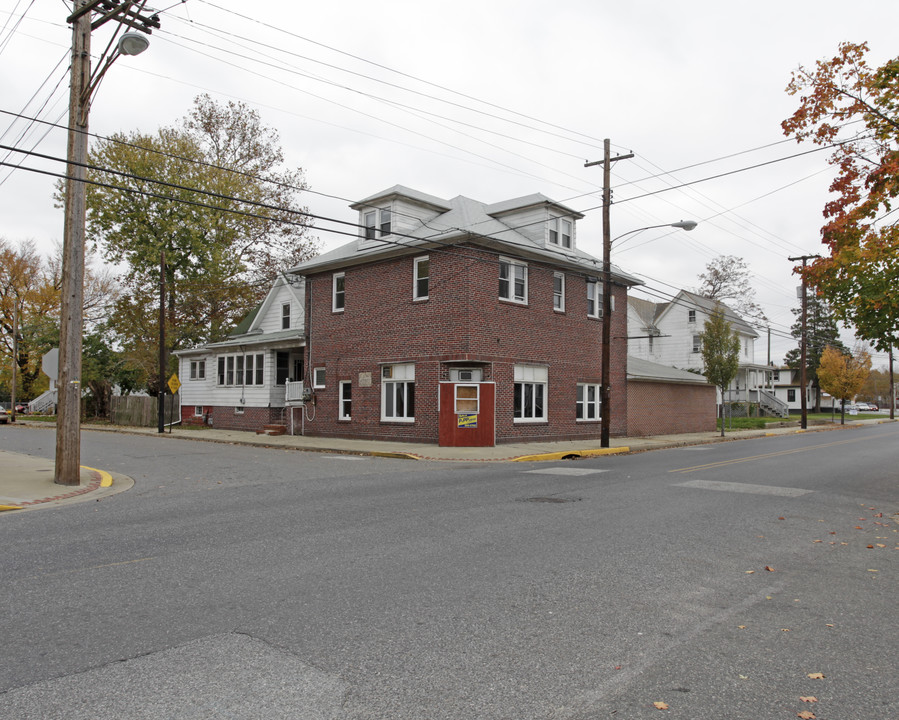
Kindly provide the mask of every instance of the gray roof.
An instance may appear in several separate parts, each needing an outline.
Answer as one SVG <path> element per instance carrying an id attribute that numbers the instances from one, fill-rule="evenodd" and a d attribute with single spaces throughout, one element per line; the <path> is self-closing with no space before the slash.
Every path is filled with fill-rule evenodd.
<path id="1" fill-rule="evenodd" d="M 291 329 L 274 332 L 253 332 L 240 335 L 230 336 L 227 340 L 191 348 L 174 351 L 173 355 L 201 354 L 212 351 L 219 351 L 234 348 L 269 345 L 286 347 L 301 346 L 305 344 L 304 329 Z"/>
<path id="2" fill-rule="evenodd" d="M 672 367 L 659 364 L 631 356 L 627 356 L 627 372 L 628 380 L 641 381 L 663 382 L 704 385 L 709 384 L 706 378 L 702 375 Z"/>
<path id="3" fill-rule="evenodd" d="M 300 274 L 322 272 L 364 263 L 385 257 L 398 256 L 469 242 L 480 244 L 498 251 L 598 275 L 602 270 L 602 260 L 577 249 L 549 249 L 523 235 L 513 227 L 494 216 L 504 203 L 489 205 L 460 195 L 448 201 L 426 196 L 430 204 L 443 203 L 449 209 L 408 232 L 378 242 L 354 240 L 292 268 L 288 272 Z M 642 281 L 612 264 L 611 272 L 617 281 L 629 285 L 642 285 Z M 416 192 L 402 186 L 395 186 L 385 193 L 407 194 Z M 381 193 L 351 207 L 358 207 L 386 195 Z M 541 196 L 526 196 L 529 202 L 539 197 L 541 202 L 553 202 Z M 509 202 L 508 210 L 524 200 L 520 198 Z"/>
<path id="4" fill-rule="evenodd" d="M 754 338 L 759 336 L 756 330 L 725 304 L 719 301 L 712 299 L 687 291 L 680 291 L 686 298 L 710 315 L 718 305 L 724 310 L 725 319 L 731 324 L 732 329 Z"/>

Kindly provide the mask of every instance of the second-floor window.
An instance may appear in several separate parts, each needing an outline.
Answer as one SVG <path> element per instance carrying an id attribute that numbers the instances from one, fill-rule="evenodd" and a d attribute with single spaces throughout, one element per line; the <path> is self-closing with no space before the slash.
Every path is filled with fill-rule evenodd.
<path id="1" fill-rule="evenodd" d="M 290 303 L 283 303 L 281 310 L 281 329 L 290 329 L 290 323 L 291 307 Z"/>
<path id="2" fill-rule="evenodd" d="M 527 303 L 527 265 L 502 258 L 499 263 L 499 298 L 520 303 Z"/>
<path id="3" fill-rule="evenodd" d="M 696 321 L 696 310 L 692 309 L 688 310 L 688 322 L 691 323 L 695 323 Z"/>
<path id="4" fill-rule="evenodd" d="M 345 273 L 336 273 L 333 275 L 332 288 L 332 310 L 335 312 L 342 312 L 345 307 Z"/>
<path id="5" fill-rule="evenodd" d="M 603 317 L 603 299 L 600 282 L 587 281 L 587 313 L 588 317 L 599 318 Z"/>
<path id="6" fill-rule="evenodd" d="M 565 311 L 565 277 L 563 273 L 557 272 L 553 274 L 553 304 L 554 310 L 561 312 Z"/>
<path id="7" fill-rule="evenodd" d="M 364 212 L 363 215 L 363 231 L 365 240 L 375 240 L 376 236 L 383 237 L 391 234 L 392 230 L 392 217 L 390 208 L 381 208 Z"/>
<path id="8" fill-rule="evenodd" d="M 414 277 L 413 298 L 416 300 L 428 299 L 429 295 L 429 258 L 425 256 L 414 259 Z"/>
<path id="9" fill-rule="evenodd" d="M 700 353 L 702 348 L 702 339 L 701 335 L 693 335 L 693 344 L 692 353 Z"/>

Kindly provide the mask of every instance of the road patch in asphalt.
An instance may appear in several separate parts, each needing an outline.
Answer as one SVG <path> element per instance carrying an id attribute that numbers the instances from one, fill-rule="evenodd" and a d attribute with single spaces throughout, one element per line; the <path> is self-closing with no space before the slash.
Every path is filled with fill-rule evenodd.
<path id="1" fill-rule="evenodd" d="M 524 471 L 525 473 L 536 474 L 541 474 L 563 476 L 584 476 L 607 472 L 609 471 L 605 469 L 597 469 L 570 467 L 556 467 L 542 468 Z"/>

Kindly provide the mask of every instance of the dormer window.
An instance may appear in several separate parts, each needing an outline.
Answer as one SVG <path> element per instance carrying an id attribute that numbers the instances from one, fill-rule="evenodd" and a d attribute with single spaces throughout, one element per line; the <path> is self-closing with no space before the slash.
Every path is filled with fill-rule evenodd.
<path id="1" fill-rule="evenodd" d="M 572 240 L 572 221 L 558 217 L 550 218 L 549 225 L 549 243 L 560 246 L 564 248 L 571 248 Z"/>
<path id="2" fill-rule="evenodd" d="M 375 210 L 363 212 L 364 240 L 375 240 L 376 236 L 383 237 L 391 234 L 392 230 L 391 225 L 391 212 L 390 208 L 383 208 Z"/>

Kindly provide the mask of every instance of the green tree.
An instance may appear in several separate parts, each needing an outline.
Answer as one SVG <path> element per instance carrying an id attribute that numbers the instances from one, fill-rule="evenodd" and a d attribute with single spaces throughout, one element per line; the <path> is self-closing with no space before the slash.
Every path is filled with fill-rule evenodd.
<path id="1" fill-rule="evenodd" d="M 704 365 L 703 373 L 709 382 L 717 386 L 721 394 L 721 436 L 724 437 L 724 427 L 723 402 L 726 392 L 738 369 L 741 344 L 739 334 L 732 330 L 732 326 L 726 319 L 722 307 L 718 303 L 703 327 L 701 351 Z"/>
<path id="2" fill-rule="evenodd" d="M 818 371 L 822 389 L 841 401 L 841 424 L 845 424 L 845 407 L 847 400 L 851 399 L 862 389 L 871 369 L 871 356 L 864 348 L 857 348 L 854 353 L 846 353 L 829 345 L 823 352 Z"/>
<path id="3" fill-rule="evenodd" d="M 821 388 L 817 373 L 822 353 L 826 347 L 831 346 L 845 352 L 849 352 L 840 339 L 840 331 L 834 314 L 825 300 L 811 293 L 806 300 L 806 335 L 807 339 L 806 354 L 806 377 L 815 390 L 814 412 L 821 412 Z M 801 347 L 792 348 L 786 355 L 785 364 L 792 369 L 801 369 Z M 802 333 L 801 308 L 795 308 L 791 311 L 798 317 L 791 329 L 791 335 L 801 343 Z"/>
<path id="4" fill-rule="evenodd" d="M 854 327 L 857 336 L 871 341 L 878 350 L 886 351 L 899 342 L 899 233 L 892 207 L 899 192 L 899 57 L 872 69 L 866 61 L 867 45 L 844 42 L 835 57 L 817 62 L 814 68 L 798 67 L 786 91 L 799 97 L 799 108 L 781 124 L 786 135 L 834 149 L 828 161 L 839 170 L 830 188 L 835 197 L 825 205 L 822 239 L 830 254 L 811 263 L 805 270 L 796 269 L 830 304 L 839 320 Z"/>
<path id="5" fill-rule="evenodd" d="M 197 98 L 190 113 L 177 124 L 150 135 L 139 132 L 120 133 L 99 142 L 90 155 L 90 178 L 105 185 L 89 185 L 87 233 L 106 261 L 124 267 L 120 279 L 123 289 L 110 326 L 134 366 L 142 369 L 152 391 L 158 386 L 153 358 L 158 352 L 158 314 L 161 255 L 165 255 L 167 350 L 223 339 L 240 318 L 263 298 L 275 273 L 315 255 L 317 242 L 310 238 L 308 216 L 297 199 L 306 186 L 302 170 L 282 170 L 284 159 L 277 132 L 263 125 L 258 113 L 242 103 L 219 104 L 204 95 Z"/>

